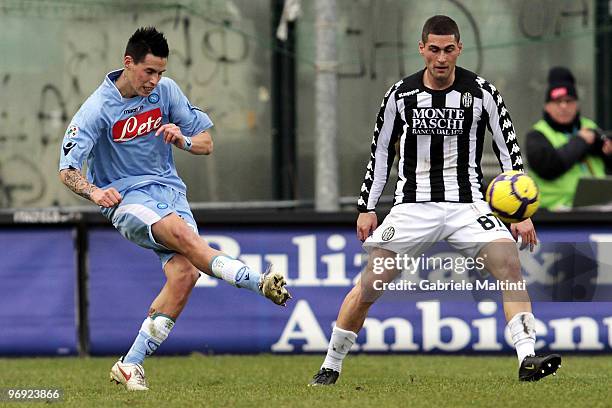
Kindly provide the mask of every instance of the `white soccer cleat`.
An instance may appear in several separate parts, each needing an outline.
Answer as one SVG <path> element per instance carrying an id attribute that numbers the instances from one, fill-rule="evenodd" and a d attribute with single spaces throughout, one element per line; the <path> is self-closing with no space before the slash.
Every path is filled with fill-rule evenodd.
<path id="1" fill-rule="evenodd" d="M 123 384 L 128 391 L 144 391 L 148 390 L 143 367 L 139 364 L 129 363 L 123 363 L 121 359 L 113 365 L 113 366 L 110 372 L 110 381 L 119 384 Z"/>
<path id="2" fill-rule="evenodd" d="M 271 271 L 272 264 L 268 268 L 261 277 L 259 284 L 259 289 L 264 296 L 278 305 L 285 306 L 287 301 L 292 298 L 286 287 L 286 282 L 284 276 L 280 273 Z"/>

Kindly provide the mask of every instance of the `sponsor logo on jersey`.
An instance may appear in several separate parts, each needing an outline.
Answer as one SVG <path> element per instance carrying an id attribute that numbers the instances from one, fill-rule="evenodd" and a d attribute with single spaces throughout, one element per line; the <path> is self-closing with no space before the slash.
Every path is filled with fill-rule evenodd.
<path id="1" fill-rule="evenodd" d="M 66 132 L 66 136 L 69 138 L 73 138 L 76 137 L 79 131 L 79 129 L 77 125 L 71 124 L 68 128 Z"/>
<path id="2" fill-rule="evenodd" d="M 150 103 L 154 104 L 158 102 L 160 98 L 158 94 L 157 93 L 153 93 L 149 95 L 147 99 L 148 99 L 149 103 Z"/>
<path id="3" fill-rule="evenodd" d="M 465 92 L 462 96 L 462 104 L 464 108 L 470 108 L 472 104 L 473 100 L 473 99 L 472 95 L 468 92 Z"/>
<path id="4" fill-rule="evenodd" d="M 63 151 L 65 156 L 67 156 L 72 149 L 78 145 L 73 141 L 67 141 L 63 146 Z"/>
<path id="5" fill-rule="evenodd" d="M 141 111 L 144 107 L 144 105 L 142 105 L 135 108 L 123 110 L 123 114 L 130 114 L 135 113 Z"/>
<path id="6" fill-rule="evenodd" d="M 112 127 L 113 141 L 119 143 L 125 142 L 145 135 L 157 129 L 161 126 L 162 118 L 162 113 L 160 108 L 155 108 L 155 109 L 138 114 L 129 118 L 118 121 Z"/>
<path id="7" fill-rule="evenodd" d="M 157 206 L 158 209 L 164 209 L 168 208 L 168 204 L 164 203 L 158 203 Z"/>
<path id="8" fill-rule="evenodd" d="M 388 241 L 392 239 L 394 235 L 395 231 L 394 227 L 390 226 L 391 227 L 386 228 L 383 233 L 382 236 L 382 240 L 384 241 Z"/>
<path id="9" fill-rule="evenodd" d="M 401 93 L 397 96 L 401 98 L 406 97 L 419 93 L 419 89 L 415 89 L 407 92 Z"/>
<path id="10" fill-rule="evenodd" d="M 412 111 L 412 128 L 416 131 L 427 133 L 442 135 L 455 135 L 463 133 L 464 118 L 464 110 L 455 108 L 414 108 Z"/>

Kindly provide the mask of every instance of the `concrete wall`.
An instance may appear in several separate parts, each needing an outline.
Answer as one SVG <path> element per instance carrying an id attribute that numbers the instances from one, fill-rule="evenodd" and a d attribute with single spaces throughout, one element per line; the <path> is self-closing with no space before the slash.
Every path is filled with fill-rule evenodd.
<path id="1" fill-rule="evenodd" d="M 271 48 L 270 5 L 268 0 L 122 2 L 114 0 L 52 1 L 1 1 L 0 20 L 0 208 L 86 204 L 57 181 L 57 165 L 61 139 L 71 118 L 82 102 L 101 82 L 105 73 L 120 66 L 127 37 L 139 26 L 155 25 L 166 33 L 172 49 L 167 74 L 180 84 L 193 103 L 208 111 L 216 125 L 213 131 L 216 151 L 211 157 L 195 157 L 179 151 L 175 152 L 180 173 L 188 184 L 190 201 L 234 201 L 271 199 L 270 62 Z M 340 0 L 338 33 L 341 77 L 339 91 L 340 191 L 343 196 L 356 196 L 364 174 L 374 120 L 384 92 L 392 83 L 424 66 L 416 48 L 424 20 L 435 13 L 450 14 L 459 24 L 465 49 L 458 63 L 466 68 L 477 71 L 500 89 L 521 136 L 541 114 L 548 67 L 561 64 L 569 66 L 576 74 L 584 114 L 594 116 L 594 1 L 502 0 L 455 0 L 425 2 L 413 0 Z M 297 22 L 299 198 L 313 198 L 314 106 L 314 1 L 303 0 L 303 15 Z M 497 171 L 495 161 L 486 169 L 489 175 Z"/>

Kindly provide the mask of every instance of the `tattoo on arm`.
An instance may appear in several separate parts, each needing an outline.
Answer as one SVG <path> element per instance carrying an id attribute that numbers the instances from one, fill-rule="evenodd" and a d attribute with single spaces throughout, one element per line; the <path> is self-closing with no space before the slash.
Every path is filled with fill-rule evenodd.
<path id="1" fill-rule="evenodd" d="M 97 187 L 86 180 L 80 172 L 79 170 L 74 169 L 70 169 L 62 170 L 61 175 L 62 182 L 74 192 L 79 195 L 87 199 L 91 200 L 91 195 Z"/>

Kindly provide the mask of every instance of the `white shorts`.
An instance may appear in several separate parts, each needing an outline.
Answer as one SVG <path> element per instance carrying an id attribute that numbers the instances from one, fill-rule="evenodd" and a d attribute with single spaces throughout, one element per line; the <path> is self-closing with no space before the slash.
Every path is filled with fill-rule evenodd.
<path id="1" fill-rule="evenodd" d="M 405 203 L 394 206 L 383 222 L 365 242 L 363 246 L 368 252 L 373 248 L 383 248 L 401 254 L 412 254 L 423 253 L 434 243 L 445 240 L 465 257 L 476 257 L 484 245 L 495 240 L 504 238 L 514 241 L 512 235 L 502 222 L 492 214 L 491 209 L 485 201 L 473 203 L 428 202 L 420 203 Z"/>

